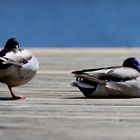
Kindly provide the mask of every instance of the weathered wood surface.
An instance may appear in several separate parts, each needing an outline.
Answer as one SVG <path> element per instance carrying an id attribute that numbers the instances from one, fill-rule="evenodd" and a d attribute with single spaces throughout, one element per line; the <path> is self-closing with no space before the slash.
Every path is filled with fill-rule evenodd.
<path id="1" fill-rule="evenodd" d="M 28 98 L 21 100 L 8 100 L 10 95 L 8 89 L 4 84 L 0 84 L 0 139 L 3 140 L 50 140 L 103 140 L 108 139 L 117 140 L 140 139 L 140 98 L 126 99 L 86 99 L 79 90 L 70 86 L 71 81 L 74 79 L 70 72 L 73 70 L 84 68 L 88 68 L 115 65 L 120 65 L 125 58 L 129 56 L 133 56 L 140 57 L 140 49 L 68 49 L 30 49 L 37 57 L 39 61 L 40 65 L 40 69 L 36 77 L 32 81 L 27 84 L 23 86 L 14 88 L 14 92 L 18 95 L 24 95 Z"/>

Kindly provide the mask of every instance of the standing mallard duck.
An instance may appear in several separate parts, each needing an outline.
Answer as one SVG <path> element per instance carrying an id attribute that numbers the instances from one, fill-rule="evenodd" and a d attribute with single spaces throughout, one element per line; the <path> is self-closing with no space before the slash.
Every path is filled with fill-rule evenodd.
<path id="1" fill-rule="evenodd" d="M 93 97 L 98 98 L 102 98 L 121 97 L 140 97 L 140 66 L 139 61 L 132 57 L 130 58 L 128 58 L 124 61 L 122 66 L 109 67 L 105 68 L 93 69 L 86 69 L 72 72 L 75 76 L 76 77 L 76 81 L 72 82 L 72 86 L 78 87 L 83 94 L 87 97 L 91 98 Z"/>
<path id="2" fill-rule="evenodd" d="M 20 49 L 18 41 L 14 38 L 10 38 L 7 42 L 3 50 L 0 51 L 0 82 L 7 84 L 8 87 L 12 96 L 12 99 L 22 99 L 26 97 L 17 96 L 13 93 L 12 88 L 13 87 L 22 85 L 26 83 L 32 79 L 35 75 L 38 69 L 39 64 L 35 57 L 27 50 Z"/>

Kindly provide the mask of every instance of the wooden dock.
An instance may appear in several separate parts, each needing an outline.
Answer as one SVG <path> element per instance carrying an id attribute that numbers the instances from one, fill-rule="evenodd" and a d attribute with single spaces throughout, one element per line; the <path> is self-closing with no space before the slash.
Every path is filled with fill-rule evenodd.
<path id="1" fill-rule="evenodd" d="M 111 140 L 117 140 L 140 139 L 140 98 L 124 99 L 88 99 L 84 98 L 83 94 L 77 89 L 70 86 L 71 81 L 75 79 L 74 78 L 70 71 L 85 68 L 95 68 L 105 66 L 116 65 L 120 65 L 125 58 L 130 56 L 134 56 L 139 58 L 140 54 L 140 49 L 126 49 L 128 48 L 120 49 L 65 49 L 61 49 L 31 49 L 38 59 L 40 64 L 40 68 L 36 76 L 32 81 L 27 84 L 20 87 L 14 88 L 14 92 L 18 95 L 23 95 L 28 97 L 22 100 L 8 100 L 10 95 L 8 89 L 4 84 L 0 84 L 0 139 L 3 140 Z"/>

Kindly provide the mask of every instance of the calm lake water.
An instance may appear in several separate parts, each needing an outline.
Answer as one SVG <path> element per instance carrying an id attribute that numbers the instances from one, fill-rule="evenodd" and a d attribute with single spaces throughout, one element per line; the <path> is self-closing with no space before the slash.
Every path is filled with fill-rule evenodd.
<path id="1" fill-rule="evenodd" d="M 16 37 L 22 45 L 20 46 L 33 47 L 95 47 L 140 47 L 140 0 L 23 0 L 4 0 L 0 2 L 0 18 L 1 16 L 0 25 L 0 46 L 4 45 L 6 40 L 10 37 Z"/>

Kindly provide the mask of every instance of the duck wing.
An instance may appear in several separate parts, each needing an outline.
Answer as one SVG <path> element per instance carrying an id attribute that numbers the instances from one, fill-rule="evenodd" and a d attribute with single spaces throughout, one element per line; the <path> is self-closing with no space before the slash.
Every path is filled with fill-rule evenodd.
<path id="1" fill-rule="evenodd" d="M 119 82 L 124 81 L 125 81 L 129 80 L 134 79 L 140 76 L 140 73 L 136 70 L 132 68 L 128 67 L 122 67 L 114 69 L 113 69 L 109 71 L 108 72 L 106 75 L 106 79 L 112 81 L 121 81 Z"/>
<path id="2" fill-rule="evenodd" d="M 28 59 L 29 61 L 32 57 L 32 53 L 27 50 L 19 50 L 16 52 L 12 52 L 12 51 L 7 53 L 4 57 L 5 58 L 15 61 L 21 63 L 28 62 Z"/>
<path id="3" fill-rule="evenodd" d="M 3 69 L 4 69 L 12 65 L 19 67 L 20 67 L 23 65 L 21 64 L 20 63 L 13 60 L 4 58 L 5 57 L 0 57 L 0 70 Z"/>
<path id="4" fill-rule="evenodd" d="M 140 73 L 136 70 L 132 68 L 124 67 L 120 67 L 116 68 L 116 66 L 114 69 L 114 67 L 110 69 L 103 69 L 96 71 L 95 71 L 90 74 L 91 73 L 79 72 L 75 74 L 76 80 L 76 81 L 87 82 L 91 84 L 93 83 L 91 82 L 95 82 L 101 84 L 106 84 L 106 83 L 111 81 L 114 82 L 123 82 L 128 80 L 135 79 L 140 76 Z"/>
<path id="5" fill-rule="evenodd" d="M 29 51 L 25 50 L 19 50 L 16 52 L 12 52 L 12 51 L 5 54 L 4 56 L 0 57 L 0 69 L 2 69 L 6 68 L 11 65 L 14 65 L 18 67 L 22 67 L 22 65 L 28 63 L 28 62 L 32 57 L 32 55 Z"/>

